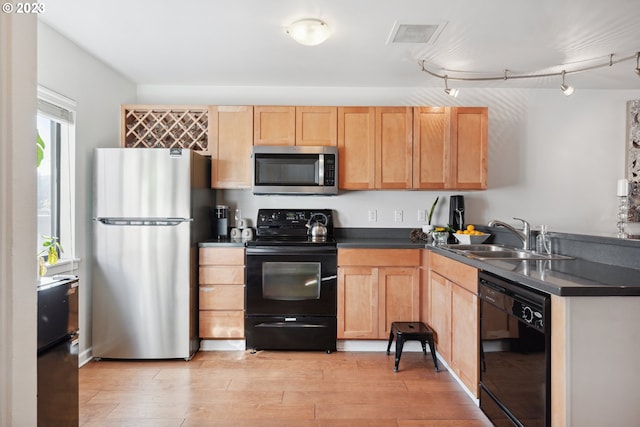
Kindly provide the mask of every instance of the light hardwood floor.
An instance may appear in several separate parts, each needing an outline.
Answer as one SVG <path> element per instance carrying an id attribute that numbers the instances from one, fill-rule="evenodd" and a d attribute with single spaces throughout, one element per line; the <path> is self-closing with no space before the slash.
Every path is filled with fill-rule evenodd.
<path id="1" fill-rule="evenodd" d="M 435 373 L 430 355 L 423 356 L 421 352 L 403 352 L 399 372 L 393 373 L 394 356 L 379 352 L 291 352 L 261 351 L 251 355 L 249 351 L 215 352 L 197 352 L 192 361 L 92 361 L 80 369 L 80 426 L 88 427 L 103 426 L 203 427 L 212 426 L 413 426 L 449 426 L 482 427 L 492 425 L 446 370 Z"/>

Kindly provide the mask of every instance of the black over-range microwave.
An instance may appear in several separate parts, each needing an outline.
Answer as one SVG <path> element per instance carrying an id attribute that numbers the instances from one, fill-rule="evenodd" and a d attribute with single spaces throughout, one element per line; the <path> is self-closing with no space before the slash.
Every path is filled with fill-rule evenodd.
<path id="1" fill-rule="evenodd" d="M 338 148 L 331 146 L 254 146 L 252 154 L 253 176 L 253 194 L 289 194 L 320 195 L 333 195 L 338 193 Z"/>

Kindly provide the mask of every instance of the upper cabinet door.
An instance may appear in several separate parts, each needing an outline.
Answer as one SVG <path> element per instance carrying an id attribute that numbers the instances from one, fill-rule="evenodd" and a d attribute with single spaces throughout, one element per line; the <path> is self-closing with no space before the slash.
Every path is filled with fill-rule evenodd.
<path id="1" fill-rule="evenodd" d="M 380 189 L 412 189 L 412 127 L 413 113 L 411 107 L 376 107 L 376 187 Z"/>
<path id="2" fill-rule="evenodd" d="M 254 106 L 254 145 L 295 145 L 295 128 L 296 120 L 295 107 L 291 106 Z"/>
<path id="3" fill-rule="evenodd" d="M 447 186 L 451 169 L 450 164 L 450 107 L 414 107 L 413 145 L 413 187 L 420 189 L 443 189 Z"/>
<path id="4" fill-rule="evenodd" d="M 304 146 L 337 146 L 337 107 L 302 106 L 300 107 L 295 107 L 296 111 L 296 121 L 295 126 L 296 140 L 294 144 Z"/>
<path id="5" fill-rule="evenodd" d="M 211 106 L 209 110 L 209 150 L 212 156 L 212 175 L 211 184 L 212 188 L 251 188 L 251 155 L 253 143 L 253 106 Z"/>
<path id="6" fill-rule="evenodd" d="M 375 189 L 375 107 L 338 107 L 338 139 L 339 161 L 339 189 L 358 190 Z"/>
<path id="7" fill-rule="evenodd" d="M 487 189 L 487 162 L 488 140 L 488 107 L 456 107 L 452 109 L 451 120 L 452 180 L 451 188 L 460 189 Z"/>

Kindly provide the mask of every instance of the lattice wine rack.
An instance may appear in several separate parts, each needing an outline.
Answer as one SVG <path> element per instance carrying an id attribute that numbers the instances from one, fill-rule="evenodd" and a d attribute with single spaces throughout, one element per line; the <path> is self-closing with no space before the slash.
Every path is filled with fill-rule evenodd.
<path id="1" fill-rule="evenodd" d="M 198 151 L 208 151 L 208 107 L 144 106 L 122 106 L 123 123 L 122 136 L 122 146 L 129 148 L 186 148 Z"/>

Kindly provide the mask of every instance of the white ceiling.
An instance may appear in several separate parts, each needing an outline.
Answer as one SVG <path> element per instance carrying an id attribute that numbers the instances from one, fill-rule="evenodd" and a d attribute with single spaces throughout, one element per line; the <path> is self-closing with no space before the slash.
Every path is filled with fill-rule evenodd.
<path id="1" fill-rule="evenodd" d="M 425 59 L 436 72 L 453 76 L 458 69 L 467 76 L 483 74 L 502 75 L 507 68 L 512 74 L 567 71 L 596 62 L 606 63 L 612 52 L 615 58 L 634 56 L 632 60 L 598 70 L 568 75 L 566 80 L 578 89 L 640 89 L 640 77 L 633 72 L 636 67 L 635 53 L 640 51 L 640 2 L 636 0 L 174 0 L 50 0 L 40 19 L 138 84 L 163 85 L 274 86 L 444 87 L 444 82 L 421 71 L 418 61 Z M 284 28 L 293 21 L 308 17 L 324 19 L 334 32 L 324 44 L 312 47 L 299 46 L 285 34 Z M 398 24 L 446 24 L 434 44 L 389 43 L 392 30 Z M 561 84 L 560 76 L 491 82 L 449 82 L 450 87 L 532 87 L 555 88 Z"/>

